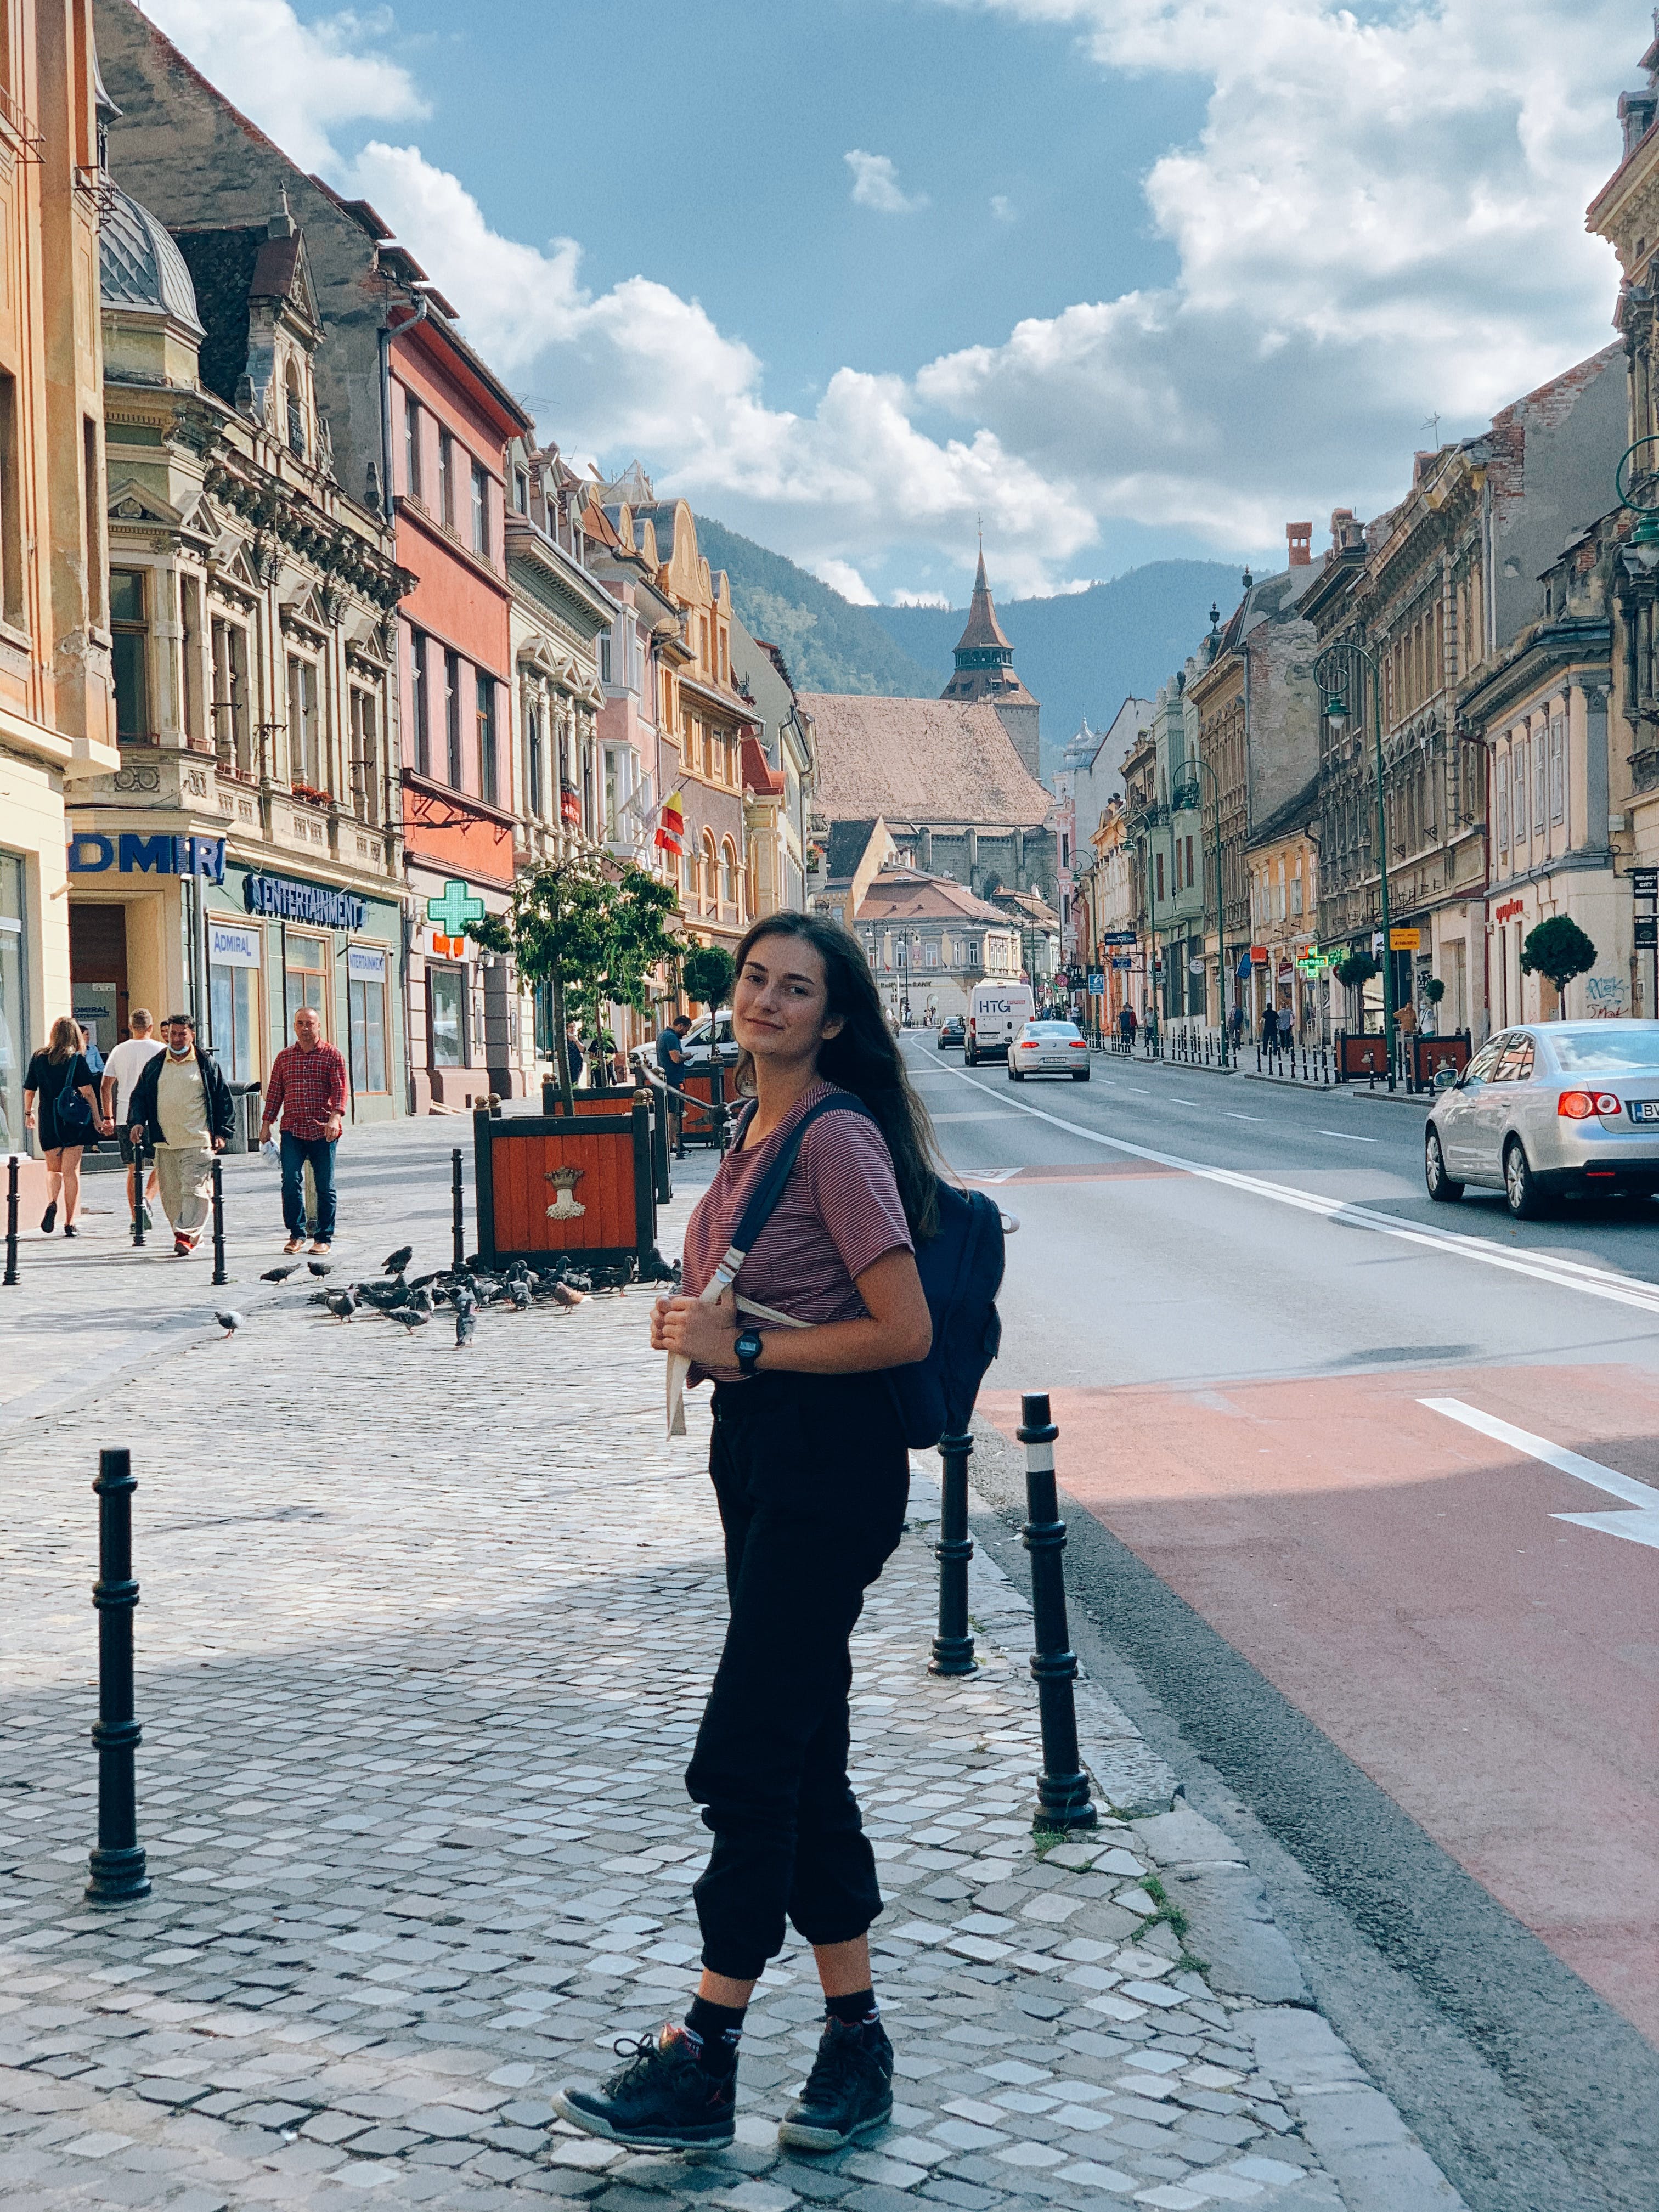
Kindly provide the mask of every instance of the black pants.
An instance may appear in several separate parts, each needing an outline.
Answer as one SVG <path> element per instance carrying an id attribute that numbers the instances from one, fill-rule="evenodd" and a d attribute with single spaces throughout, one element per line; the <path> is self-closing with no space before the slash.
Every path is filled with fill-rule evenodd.
<path id="1" fill-rule="evenodd" d="M 724 1528 L 731 1620 L 686 1782 L 715 1838 L 708 1869 L 694 1887 L 707 1968 L 735 1979 L 756 1979 L 784 1942 L 786 1916 L 811 1944 L 844 1942 L 865 1933 L 883 1907 L 873 1859 L 848 1778 L 850 1638 L 864 1599 L 903 1530 L 909 1458 L 887 1386 L 879 1376 L 762 1376 L 716 1389 L 711 1470 Z"/>

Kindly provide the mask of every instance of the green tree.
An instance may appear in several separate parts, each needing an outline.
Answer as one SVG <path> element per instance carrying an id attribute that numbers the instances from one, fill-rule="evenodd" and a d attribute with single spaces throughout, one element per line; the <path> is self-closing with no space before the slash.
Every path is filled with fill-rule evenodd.
<path id="1" fill-rule="evenodd" d="M 690 999 L 708 1005 L 712 1012 L 729 1001 L 736 972 L 732 957 L 722 946 L 698 945 L 685 955 L 682 973 L 684 987 Z"/>
<path id="2" fill-rule="evenodd" d="M 1370 953 L 1358 950 L 1352 950 L 1334 963 L 1334 970 L 1339 981 L 1347 988 L 1362 993 L 1360 1002 L 1360 1033 L 1364 1034 L 1365 1016 L 1363 993 L 1363 986 L 1381 972 L 1378 962 Z"/>
<path id="3" fill-rule="evenodd" d="M 599 1034 L 598 1007 L 600 999 L 647 1014 L 651 979 L 662 966 L 680 957 L 685 947 L 667 925 L 678 905 L 674 886 L 643 868 L 629 864 L 612 886 L 604 965 L 594 983 L 594 1035 Z"/>
<path id="4" fill-rule="evenodd" d="M 1524 972 L 1542 974 L 1557 988 L 1559 1018 L 1565 1018 L 1565 990 L 1568 981 L 1594 968 L 1598 956 L 1596 947 L 1584 931 L 1568 916 L 1557 915 L 1536 925 L 1527 935 L 1521 951 L 1521 965 Z"/>

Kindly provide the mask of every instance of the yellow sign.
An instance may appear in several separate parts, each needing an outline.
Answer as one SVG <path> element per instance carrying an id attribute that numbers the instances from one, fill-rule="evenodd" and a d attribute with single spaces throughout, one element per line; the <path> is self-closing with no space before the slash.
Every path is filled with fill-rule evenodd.
<path id="1" fill-rule="evenodd" d="M 1395 927 L 1390 930 L 1389 938 L 1390 950 L 1416 951 L 1420 949 L 1421 932 L 1419 928 Z"/>

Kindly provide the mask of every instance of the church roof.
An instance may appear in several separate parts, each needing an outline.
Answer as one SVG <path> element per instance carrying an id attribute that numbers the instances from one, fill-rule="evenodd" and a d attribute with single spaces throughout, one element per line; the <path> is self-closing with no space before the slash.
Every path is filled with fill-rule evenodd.
<path id="1" fill-rule="evenodd" d="M 818 758 L 817 804 L 831 821 L 884 817 L 890 823 L 1041 827 L 1053 802 L 1051 796 L 1028 772 L 994 708 L 981 703 L 836 694 L 802 693 L 800 706 L 814 717 Z"/>
<path id="2" fill-rule="evenodd" d="M 982 549 L 980 553 L 968 621 L 956 649 L 958 653 L 966 649 L 991 647 L 1001 648 L 1012 656 L 1012 647 L 997 618 L 988 580 Z"/>
<path id="3" fill-rule="evenodd" d="M 104 306 L 167 314 L 198 333 L 203 327 L 191 272 L 175 242 L 160 221 L 106 177 L 100 181 L 109 195 L 99 234 L 100 294 Z"/>

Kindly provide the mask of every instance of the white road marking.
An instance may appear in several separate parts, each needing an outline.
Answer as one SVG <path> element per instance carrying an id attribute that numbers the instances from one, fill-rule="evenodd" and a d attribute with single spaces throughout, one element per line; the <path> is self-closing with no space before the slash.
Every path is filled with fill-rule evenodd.
<path id="1" fill-rule="evenodd" d="M 1659 1286 L 1563 1257 L 1505 1250 L 1468 1234 L 1405 1223 L 1359 1205 L 1273 1182 L 1263 1177 L 1211 1165 L 1109 1135 L 1020 1101 L 1010 1101 L 1010 1106 L 1097 1146 L 1182 1171 L 1201 1179 L 1352 1227 L 1622 1304 L 1659 1316 Z M 973 1084 L 973 1075 L 952 1069 L 947 1072 Z"/>
<path id="2" fill-rule="evenodd" d="M 1377 1139 L 1352 1133 L 1330 1131 L 1323 1128 L 1316 1128 L 1316 1133 L 1345 1140 L 1371 1144 L 1378 1142 Z"/>
<path id="3" fill-rule="evenodd" d="M 1638 1510 L 1617 1513 L 1557 1514 L 1551 1517 L 1659 1549 L 1659 1491 L 1454 1399 L 1424 1398 L 1418 1402 L 1505 1445 L 1621 1500 Z"/>
<path id="4" fill-rule="evenodd" d="M 1263 1118 L 1247 1115 L 1230 1109 L 1224 1109 L 1224 1117 L 1236 1119 L 1259 1124 Z"/>

